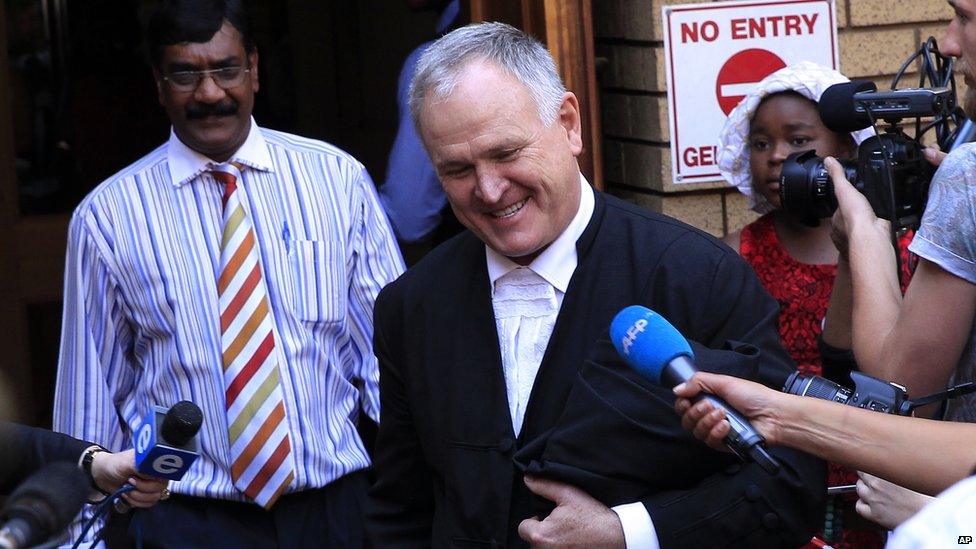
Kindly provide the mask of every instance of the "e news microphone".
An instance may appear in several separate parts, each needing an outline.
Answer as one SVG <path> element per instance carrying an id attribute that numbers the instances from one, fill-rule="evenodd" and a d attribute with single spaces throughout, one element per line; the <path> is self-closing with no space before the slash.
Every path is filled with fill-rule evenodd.
<path id="1" fill-rule="evenodd" d="M 143 475 L 171 480 L 180 480 L 200 454 L 199 444 L 197 436 L 203 420 L 202 410 L 192 402 L 184 400 L 176 403 L 167 411 L 164 407 L 154 406 L 147 415 L 136 436 L 135 443 L 135 461 L 137 471 Z M 129 505 L 119 497 L 114 504 L 115 510 L 120 513 L 128 513 Z"/>
<path id="2" fill-rule="evenodd" d="M 0 549 L 13 549 L 38 545 L 64 530 L 81 509 L 85 502 L 90 486 L 84 474 L 74 463 L 61 462 L 49 465 L 36 472 L 17 488 L 8 499 L 0 515 Z"/>
<path id="3" fill-rule="evenodd" d="M 694 354 L 686 339 L 662 316 L 645 307 L 634 305 L 621 310 L 613 319 L 610 329 L 611 339 L 621 357 L 642 376 L 660 386 L 672 387 L 690 380 L 697 370 L 694 364 Z M 764 449 L 765 439 L 750 425 L 748 421 L 720 398 L 710 394 L 699 394 L 693 401 L 708 400 L 713 406 L 724 410 L 731 429 L 725 440 L 725 445 L 743 461 L 753 461 L 770 474 L 778 474 L 780 467 L 779 462 Z"/>
<path id="4" fill-rule="evenodd" d="M 196 436 L 202 424 L 203 416 L 199 407 L 190 401 L 179 401 L 168 410 L 156 405 L 147 415 L 136 436 L 135 443 L 135 461 L 138 472 L 145 475 L 179 481 L 199 455 L 199 443 Z"/>

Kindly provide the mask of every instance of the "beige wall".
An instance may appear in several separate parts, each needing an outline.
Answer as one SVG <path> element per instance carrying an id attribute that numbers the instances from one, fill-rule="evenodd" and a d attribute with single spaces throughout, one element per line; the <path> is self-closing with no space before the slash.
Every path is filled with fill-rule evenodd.
<path id="1" fill-rule="evenodd" d="M 708 183 L 674 185 L 671 179 L 668 120 L 661 21 L 661 5 L 699 3 L 703 0 L 594 0 L 593 7 L 596 55 L 609 60 L 601 75 L 601 98 L 605 181 L 610 192 L 655 210 L 674 216 L 718 236 L 737 230 L 754 218 L 740 193 L 720 184 Z M 930 35 L 941 38 L 944 26 L 952 18 L 952 11 L 945 0 L 837 0 L 841 72 L 852 78 L 867 78 L 886 83 L 906 58 Z M 907 76 L 903 85 L 917 84 L 917 76 Z"/>

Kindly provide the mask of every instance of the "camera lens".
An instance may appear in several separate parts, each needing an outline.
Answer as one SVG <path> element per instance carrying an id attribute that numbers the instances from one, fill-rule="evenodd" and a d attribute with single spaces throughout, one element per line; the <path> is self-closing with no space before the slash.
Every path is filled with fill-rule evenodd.
<path id="1" fill-rule="evenodd" d="M 809 226 L 819 226 L 819 220 L 831 216 L 838 206 L 833 190 L 833 185 L 829 177 L 822 158 L 816 156 L 815 151 L 810 150 L 805 152 L 792 154 L 784 161 L 781 171 L 781 180 L 779 192 L 781 206 L 785 212 Z M 854 161 L 840 161 L 848 181 L 857 182 L 857 173 Z"/>
<path id="2" fill-rule="evenodd" d="M 817 376 L 806 376 L 798 372 L 794 372 L 787 380 L 783 388 L 783 392 L 799 396 L 805 396 L 837 402 L 843 404 L 847 404 L 853 393 L 851 390 L 821 377 Z"/>

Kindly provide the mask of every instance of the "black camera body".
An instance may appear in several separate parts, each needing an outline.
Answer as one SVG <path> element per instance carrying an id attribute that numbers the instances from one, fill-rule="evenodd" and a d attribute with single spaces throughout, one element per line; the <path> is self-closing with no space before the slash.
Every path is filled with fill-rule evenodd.
<path id="1" fill-rule="evenodd" d="M 871 126 L 877 118 L 889 123 L 883 132 L 860 143 L 856 160 L 841 160 L 847 178 L 869 201 L 878 217 L 891 221 L 894 230 L 909 227 L 915 228 L 920 223 L 934 169 L 924 158 L 922 145 L 904 132 L 899 123 L 902 119 L 926 117 L 947 118 L 955 108 L 954 92 L 946 88 L 892 90 L 878 93 L 873 83 L 855 81 L 832 86 L 825 91 L 818 106 L 822 120 L 829 129 L 838 133 L 847 133 Z M 790 155 L 782 167 L 779 193 L 782 209 L 809 226 L 817 226 L 820 219 L 831 216 L 838 206 L 832 184 L 822 160 L 812 150 Z"/>
<path id="2" fill-rule="evenodd" d="M 891 221 L 893 228 L 917 227 L 921 219 L 934 169 L 923 156 L 921 146 L 899 130 L 874 136 L 864 141 L 858 149 L 858 157 L 856 161 L 839 159 L 847 178 L 857 190 L 867 198 L 877 216 Z M 830 217 L 838 207 L 833 186 L 822 159 L 816 156 L 814 150 L 789 155 L 781 170 L 780 199 L 783 210 L 808 226 L 817 226 L 820 219 Z"/>
<path id="3" fill-rule="evenodd" d="M 936 88 L 910 88 L 899 90 L 874 91 L 866 84 L 855 84 L 860 91 L 856 91 L 853 98 L 853 113 L 858 121 L 871 123 L 873 119 L 883 119 L 892 123 L 908 118 L 927 117 L 952 112 L 955 101 L 950 89 L 944 87 Z"/>
<path id="4" fill-rule="evenodd" d="M 899 415 L 910 415 L 913 404 L 908 397 L 906 387 L 855 371 L 850 371 L 850 376 L 855 385 L 853 390 L 819 376 L 804 375 L 797 371 L 790 375 L 783 387 L 783 392 L 799 396 L 804 396 L 834 401 L 842 404 L 884 413 Z"/>

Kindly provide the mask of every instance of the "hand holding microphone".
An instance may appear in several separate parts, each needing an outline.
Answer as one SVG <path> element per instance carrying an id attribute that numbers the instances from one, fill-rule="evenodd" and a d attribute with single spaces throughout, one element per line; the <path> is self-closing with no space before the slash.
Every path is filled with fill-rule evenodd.
<path id="1" fill-rule="evenodd" d="M 168 480 L 140 476 L 136 468 L 134 448 L 125 451 L 114 453 L 106 451 L 99 451 L 93 454 L 90 469 L 92 478 L 99 488 L 108 493 L 114 492 L 126 484 L 132 485 L 135 489 L 120 496 L 129 507 L 145 508 L 153 505 L 166 496 Z"/>
<path id="2" fill-rule="evenodd" d="M 151 409 L 135 436 L 135 449 L 127 452 L 134 452 L 134 475 L 128 481 L 136 487 L 136 491 L 121 495 L 125 500 L 116 503 L 115 507 L 118 512 L 126 512 L 129 506 L 147 507 L 168 496 L 167 480 L 180 480 L 200 453 L 197 435 L 202 425 L 203 416 L 199 406 L 189 401 L 179 401 L 168 410 L 158 406 Z M 159 497 L 154 500 L 152 490 L 160 488 Z"/>
<path id="3" fill-rule="evenodd" d="M 624 309 L 613 319 L 610 330 L 612 340 L 618 352 L 630 366 L 643 376 L 658 385 L 672 387 L 687 383 L 698 372 L 693 360 L 694 355 L 686 339 L 665 319 L 651 310 L 641 306 L 632 306 Z M 729 427 L 722 439 L 724 445 L 744 461 L 753 461 L 770 474 L 778 474 L 780 467 L 776 459 L 767 452 L 764 446 L 765 440 L 745 418 L 720 398 L 712 395 L 700 394 L 691 399 L 696 402 L 703 402 L 713 409 L 720 409 Z"/>
<path id="4" fill-rule="evenodd" d="M 157 480 L 142 480 L 152 483 L 166 483 L 160 479 L 180 480 L 200 453 L 197 436 L 203 420 L 202 412 L 198 406 L 189 401 L 179 401 L 168 410 L 158 406 L 152 408 L 135 434 L 135 472 L 146 477 L 152 477 Z M 134 491 L 150 485 L 140 485 L 139 480 L 133 480 L 129 486 L 125 486 L 97 506 L 92 516 L 84 526 L 80 535 L 73 545 L 73 549 L 83 542 L 87 533 L 107 511 L 112 504 L 119 513 L 128 512 L 129 503 L 137 503 L 141 500 L 130 497 L 123 501 L 125 496 Z M 156 501 L 168 497 L 168 490 L 164 487 L 159 492 L 160 496 Z M 122 465 L 122 472 L 128 472 L 129 461 Z M 137 505 L 141 507 L 152 506 L 153 502 L 148 505 Z"/>
<path id="5" fill-rule="evenodd" d="M 705 393 L 719 396 L 736 410 L 749 420 L 754 429 L 770 444 L 775 445 L 782 443 L 780 435 L 780 419 L 777 414 L 781 405 L 779 401 L 782 394 L 756 382 L 734 377 L 698 371 L 690 381 L 675 387 L 674 391 L 678 398 L 675 407 L 676 412 L 682 417 L 682 425 L 699 439 L 715 449 L 725 449 L 724 440 L 730 429 L 730 424 L 725 421 L 725 412 L 713 406 L 710 401 L 695 398 L 699 395 Z"/>

